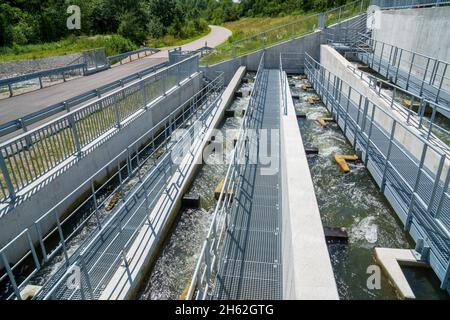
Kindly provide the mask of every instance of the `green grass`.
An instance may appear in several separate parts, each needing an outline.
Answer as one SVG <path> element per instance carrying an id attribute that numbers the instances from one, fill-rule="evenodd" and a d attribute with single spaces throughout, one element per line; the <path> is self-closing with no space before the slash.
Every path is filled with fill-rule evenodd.
<path id="1" fill-rule="evenodd" d="M 137 49 L 137 46 L 129 40 L 118 35 L 99 35 L 88 37 L 89 36 L 70 37 L 56 42 L 18 46 L 10 48 L 0 48 L 0 63 L 23 60 L 30 60 L 79 53 L 85 50 L 105 47 L 107 56 L 114 55 Z M 179 46 L 199 39 L 211 32 L 209 27 L 207 30 L 193 37 L 182 39 L 171 36 L 166 36 L 160 39 L 151 39 L 146 42 L 147 47 L 160 48 Z"/>
<path id="2" fill-rule="evenodd" d="M 227 42 L 217 47 L 213 53 L 203 58 L 202 62 L 210 65 L 233 58 L 235 56 L 240 56 L 261 49 L 264 45 L 267 47 L 285 41 L 294 37 L 298 37 L 312 32 L 317 28 L 318 22 L 318 18 L 312 13 L 272 18 L 265 17 L 261 18 L 244 18 L 234 22 L 225 23 L 223 26 L 231 30 L 233 34 Z M 353 16 L 360 11 L 360 3 L 346 7 L 341 11 L 340 20 Z M 325 20 L 327 25 L 331 25 L 339 20 L 339 11 L 335 11 L 327 14 Z M 260 35 L 265 32 L 265 35 Z"/>
<path id="3" fill-rule="evenodd" d="M 161 49 L 163 48 L 181 46 L 183 45 L 199 39 L 207 35 L 211 32 L 211 30 L 208 26 L 208 29 L 203 32 L 198 34 L 198 35 L 191 37 L 182 39 L 169 35 L 162 37 L 164 38 L 156 39 L 149 39 L 146 43 L 148 47 Z"/>
<path id="4" fill-rule="evenodd" d="M 227 42 L 217 47 L 215 51 L 203 59 L 205 63 L 212 64 L 232 58 L 234 55 L 239 56 L 262 48 L 263 44 L 267 46 L 277 43 L 313 30 L 317 25 L 317 17 L 308 18 L 309 15 L 303 14 L 304 15 L 289 16 L 270 18 L 266 17 L 258 18 L 244 18 L 237 21 L 226 23 L 223 26 L 231 30 L 233 34 Z M 264 38 L 260 34 L 267 31 Z M 235 46 L 231 43 L 239 41 Z M 288 24 L 288 27 L 281 27 Z"/>
<path id="5" fill-rule="evenodd" d="M 107 55 L 113 55 L 137 49 L 136 45 L 130 41 L 118 35 L 101 35 L 88 37 L 87 36 L 71 37 L 55 42 L 40 44 L 36 44 L 19 46 L 15 46 L 11 48 L 0 48 L 0 63 L 22 60 L 27 60 L 72 54 L 81 52 L 85 50 L 104 47 Z"/>

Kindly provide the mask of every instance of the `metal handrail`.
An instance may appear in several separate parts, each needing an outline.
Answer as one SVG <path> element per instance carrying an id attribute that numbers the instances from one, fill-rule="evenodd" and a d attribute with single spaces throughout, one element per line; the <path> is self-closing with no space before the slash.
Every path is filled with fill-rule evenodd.
<path id="1" fill-rule="evenodd" d="M 41 90 L 44 86 L 42 78 L 46 77 L 50 77 L 61 74 L 64 82 L 66 79 L 66 73 L 70 72 L 79 71 L 84 75 L 86 67 L 86 65 L 83 61 L 83 63 L 79 63 L 51 69 L 47 70 L 39 71 L 31 73 L 8 78 L 0 79 L 0 87 L 8 87 L 9 95 L 11 98 L 14 94 L 14 90 L 13 85 L 23 82 L 28 81 L 35 79 L 38 79 Z"/>
<path id="2" fill-rule="evenodd" d="M 139 55 L 142 53 L 146 54 L 145 55 L 145 57 L 149 51 L 151 55 L 160 51 L 159 49 L 144 47 L 146 48 L 142 48 L 135 50 L 107 57 L 107 61 L 108 61 L 110 65 L 113 61 L 126 59 L 124 58 L 130 57 L 137 54 L 138 56 L 138 58 L 140 58 Z M 121 61 L 121 65 L 122 63 L 122 61 Z"/>
<path id="3" fill-rule="evenodd" d="M 441 92 L 445 92 L 450 95 L 448 91 L 443 88 L 444 81 L 450 84 L 450 68 L 448 62 L 423 54 L 395 46 L 382 41 L 376 40 L 360 32 L 356 41 L 356 46 L 366 57 L 365 62 L 373 67 L 375 71 L 381 72 L 381 63 L 384 61 L 388 63 L 386 78 L 392 78 L 393 83 L 397 83 L 399 74 L 399 70 L 403 70 L 407 73 L 405 89 L 408 90 L 413 76 L 420 81 L 420 89 L 419 95 L 421 96 L 425 94 L 429 95 L 429 99 L 433 99 L 435 102 L 439 102 Z M 426 92 L 425 84 L 429 85 L 438 91 L 436 94 Z M 374 63 L 378 63 L 378 68 L 375 67 Z M 385 52 L 387 56 L 384 57 Z"/>
<path id="4" fill-rule="evenodd" d="M 439 109 L 450 109 L 448 106 L 444 106 L 412 93 L 402 88 L 387 81 L 370 74 L 364 72 L 348 64 L 347 68 L 360 78 L 362 81 L 366 82 L 373 91 L 378 95 L 388 100 L 390 107 L 395 109 L 401 113 L 407 113 L 406 122 L 413 125 L 421 131 L 424 127 L 424 122 L 428 124 L 427 132 L 424 135 L 428 141 L 431 137 L 433 128 L 439 130 L 446 138 L 450 138 L 450 131 L 434 123 L 436 116 L 436 111 Z M 410 96 L 411 105 L 416 101 L 420 104 L 418 112 L 415 112 L 414 110 L 398 106 L 398 102 L 395 100 L 397 92 L 402 92 Z M 425 109 L 428 104 L 433 109 L 431 119 L 425 118 Z M 393 93 L 392 96 L 383 93 L 382 88 L 388 86 Z M 439 137 L 433 136 L 434 139 L 442 140 Z M 444 144 L 448 144 L 444 141 L 440 141 Z M 418 120 L 419 121 L 413 121 L 411 120 Z"/>
<path id="5" fill-rule="evenodd" d="M 136 258 L 141 258 L 134 253 L 127 259 L 126 254 L 135 240 L 138 233 L 143 226 L 147 223 L 152 229 L 157 225 L 167 221 L 167 216 L 162 217 L 163 209 L 157 212 L 156 217 L 151 217 L 152 209 L 163 193 L 166 189 L 167 193 L 162 200 L 171 202 L 170 196 L 171 190 L 179 190 L 179 184 L 183 182 L 186 178 L 186 171 L 194 164 L 191 160 L 188 165 L 183 168 L 179 165 L 172 163 L 173 155 L 176 149 L 182 150 L 187 145 L 193 148 L 189 154 L 191 158 L 196 154 L 201 146 L 206 133 L 212 122 L 212 118 L 217 112 L 220 99 L 220 94 L 213 99 L 209 103 L 197 122 L 202 123 L 202 127 L 207 129 L 202 131 L 202 138 L 197 135 L 196 129 L 195 125 L 191 126 L 187 132 L 178 140 L 173 149 L 164 156 L 160 161 L 158 167 L 168 163 L 170 167 L 167 173 L 164 168 L 154 169 L 144 177 L 142 177 L 139 184 L 129 196 L 120 206 L 117 210 L 119 212 L 126 212 L 128 206 L 131 206 L 138 196 L 139 199 L 138 193 L 144 191 L 145 195 L 150 194 L 153 190 L 148 191 L 144 185 L 153 179 L 158 178 L 164 185 L 157 194 L 151 201 L 145 196 L 143 200 L 134 207 L 130 216 L 125 222 L 121 222 L 110 220 L 111 228 L 106 227 L 92 239 L 89 242 L 81 251 L 78 257 L 72 265 L 78 265 L 84 269 L 84 274 L 88 280 L 87 283 L 91 284 L 96 280 L 98 286 L 89 288 L 91 298 L 94 298 L 94 294 L 99 295 L 103 290 L 104 286 L 111 277 L 111 272 L 121 263 L 127 270 L 130 275 L 129 263 Z M 105 274 L 101 279 L 93 279 L 91 273 L 97 264 L 101 262 L 102 256 L 98 258 L 88 269 L 84 264 L 83 260 L 96 245 L 96 241 L 101 241 L 102 234 L 113 231 L 117 233 L 114 239 L 122 237 L 124 228 L 129 230 L 132 229 L 133 233 L 126 238 L 121 253 L 117 255 Z M 64 280 L 70 273 L 70 269 L 68 269 L 59 280 L 55 286 L 52 286 L 50 291 L 44 293 L 40 296 L 44 299 L 54 299 L 56 292 L 60 287 Z M 170 184 L 167 175 L 172 175 L 175 171 L 179 171 L 182 177 L 181 181 Z M 139 223 L 136 227 L 133 218 L 139 218 L 138 213 L 141 208 L 145 208 L 144 213 L 140 219 Z M 81 296 L 87 296 L 81 292 L 85 289 L 82 287 L 73 291 L 69 298 L 73 298 L 77 291 L 80 291 Z M 157 177 L 161 169 L 165 172 Z M 205 122 L 209 119 L 209 123 Z"/>
<path id="6" fill-rule="evenodd" d="M 75 156 L 77 160 L 84 155 L 85 149 L 95 140 L 113 130 L 119 130 L 140 111 L 147 112 L 149 107 L 153 102 L 162 97 L 198 72 L 198 56 L 194 56 L 165 68 L 157 72 L 106 96 L 45 124 L 0 144 L 0 201 L 15 200 L 17 192 L 22 190 L 65 161 Z"/>
<path id="7" fill-rule="evenodd" d="M 180 106 L 106 164 L 99 170 L 37 220 L 33 225 L 25 230 L 0 250 L 0 255 L 5 255 L 5 259 L 9 262 L 6 255 L 8 248 L 21 241 L 24 235 L 30 235 L 31 230 L 37 231 L 39 243 L 38 248 L 42 253 L 44 263 L 49 265 L 51 261 L 59 255 L 66 259 L 66 263 L 70 263 L 69 259 L 80 251 L 68 253 L 68 246 L 75 236 L 83 232 L 84 234 L 89 230 L 85 230 L 89 221 L 94 220 L 95 229 L 91 231 L 94 235 L 104 229 L 117 213 L 109 214 L 107 221 L 105 216 L 101 217 L 100 212 L 110 200 L 113 195 L 119 192 L 122 199 L 130 198 L 129 192 L 125 191 L 124 186 L 136 175 L 141 175 L 140 171 L 147 162 L 155 158 L 156 154 L 163 148 L 167 151 L 174 149 L 167 144 L 172 138 L 168 131 L 169 126 L 176 125 L 175 129 L 190 123 L 199 112 L 203 112 L 204 105 L 214 97 L 219 96 L 223 86 L 223 74 L 221 74 L 191 98 Z M 66 202 L 90 185 L 92 194 L 60 221 L 55 213 L 64 212 Z M 79 221 L 73 230 L 67 231 L 68 226 L 75 215 L 79 213 L 89 201 L 93 201 L 94 205 L 89 213 Z M 117 165 L 116 173 L 99 186 L 95 186 L 95 182 L 109 167 Z M 46 246 L 45 242 L 53 236 L 58 236 L 58 230 L 65 230 L 56 248 Z M 10 283 L 16 282 L 17 290 L 27 284 L 29 279 L 42 267 L 40 263 L 35 263 L 35 267 L 26 280 L 17 285 L 17 280 L 10 278 Z M 22 262 L 35 251 L 34 246 L 30 242 L 30 250 L 17 262 L 10 267 L 13 271 L 21 266 Z M 44 236 L 41 231 L 43 223 L 47 222 L 54 219 L 55 227 Z M 112 188 L 107 197 L 102 195 L 120 174 L 119 184 Z M 126 159 L 126 163 L 121 166 L 120 159 Z M 160 134 L 156 132 L 163 126 L 164 130 Z M 0 283 L 5 280 L 6 273 L 0 279 Z M 122 177 L 123 170 L 127 173 L 126 178 Z M 85 247 L 86 239 L 80 247 Z"/>
<path id="8" fill-rule="evenodd" d="M 306 53 L 305 62 L 306 74 L 327 107 L 343 130 L 346 137 L 353 137 L 353 147 L 362 151 L 364 163 L 366 167 L 371 160 L 371 166 L 379 175 L 379 183 L 382 193 L 390 185 L 393 200 L 388 196 L 388 201 L 395 202 L 393 206 L 400 216 L 403 209 L 406 214 L 405 230 L 410 231 L 413 225 L 419 234 L 426 242 L 437 259 L 431 262 L 432 266 L 442 281 L 442 285 L 445 289 L 448 280 L 445 275 L 449 273 L 450 231 L 450 214 L 448 205 L 450 198 L 448 187 L 450 179 L 450 163 L 448 154 L 425 139 L 417 132 L 401 121 L 396 120 L 388 111 L 376 104 L 345 81 L 324 67 Z M 414 148 L 415 156 L 412 155 L 413 150 L 406 151 L 402 142 L 398 142 L 398 133 L 401 128 L 400 140 L 410 136 L 416 144 Z M 372 137 L 375 130 L 383 136 Z M 408 164 L 412 167 L 405 175 L 405 171 Z M 385 119 L 382 123 L 378 119 Z M 418 153 L 421 147 L 423 152 Z"/>
<path id="9" fill-rule="evenodd" d="M 164 62 L 145 69 L 116 81 L 107 84 L 92 90 L 88 91 L 59 103 L 47 107 L 41 110 L 29 114 L 21 118 L 4 123 L 0 125 L 0 137 L 10 134 L 18 130 L 28 131 L 28 126 L 45 119 L 60 112 L 68 112 L 75 106 L 94 98 L 99 98 L 104 94 L 112 90 L 123 86 L 131 82 L 142 78 L 147 75 L 167 66 L 167 62 Z"/>
<path id="10" fill-rule="evenodd" d="M 209 230 L 206 239 L 203 244 L 189 288 L 186 296 L 186 300 L 197 299 L 205 299 L 214 276 L 221 251 L 221 245 L 225 229 L 228 225 L 229 213 L 232 203 L 234 193 L 235 196 L 239 183 L 239 179 L 242 163 L 245 153 L 249 146 L 246 142 L 248 137 L 248 127 L 253 115 L 257 101 L 257 96 L 260 91 L 262 72 L 264 68 L 264 62 L 265 54 L 263 51 L 259 64 L 254 86 L 247 109 L 241 123 L 234 149 L 231 156 L 231 160 L 226 173 L 220 195 L 215 208 Z"/>

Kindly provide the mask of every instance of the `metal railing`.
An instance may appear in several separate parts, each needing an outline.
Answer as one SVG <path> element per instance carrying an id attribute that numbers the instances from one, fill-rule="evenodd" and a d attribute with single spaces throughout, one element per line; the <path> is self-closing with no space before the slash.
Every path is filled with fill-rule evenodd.
<path id="1" fill-rule="evenodd" d="M 442 288 L 448 288 L 450 260 L 450 195 L 448 188 L 450 179 L 449 160 L 447 153 L 434 146 L 402 121 L 398 121 L 385 109 L 377 105 L 346 82 L 326 69 L 306 53 L 305 60 L 305 67 L 308 78 L 337 122 L 356 150 L 360 151 L 366 167 L 370 169 L 373 176 L 399 216 L 406 216 L 405 230 L 426 242 L 425 249 L 421 253 L 424 260 L 428 260 L 442 282 Z"/>
<path id="2" fill-rule="evenodd" d="M 44 125 L 16 137 L 0 145 L 0 202 L 16 199 L 17 192 L 22 190 L 70 158 L 74 160 L 81 157 L 86 148 L 94 141 L 114 129 L 120 130 L 122 126 L 132 120 L 135 113 L 141 110 L 146 112 L 150 103 L 163 96 L 182 82 L 198 72 L 198 56 L 194 56 L 181 62 L 165 68 L 155 74 L 129 85 L 98 100 L 58 118 Z"/>
<path id="3" fill-rule="evenodd" d="M 96 48 L 98 49 L 94 49 L 88 50 L 83 52 L 82 58 L 85 64 L 85 75 L 87 75 L 95 73 L 109 68 L 110 67 L 106 54 L 105 48 Z"/>
<path id="4" fill-rule="evenodd" d="M 195 164 L 193 160 L 195 156 L 199 151 L 218 108 L 220 95 L 208 102 L 207 106 L 196 122 L 200 124 L 200 130 L 193 124 L 176 144 L 160 161 L 160 165 L 145 176 L 139 185 L 122 205 L 118 209 L 120 215 L 127 215 L 126 219 L 119 219 L 105 228 L 97 235 L 90 242 L 81 252 L 76 262 L 86 277 L 77 289 L 66 288 L 65 279 L 71 275 L 70 268 L 48 292 L 42 291 L 41 298 L 46 299 L 82 299 L 88 296 L 92 299 L 99 298 L 120 265 L 125 268 L 128 275 L 132 274 L 128 267 L 134 259 L 140 260 L 142 254 L 137 251 L 129 252 L 140 231 L 146 224 L 157 239 L 162 233 L 155 233 L 156 228 L 161 232 L 169 216 L 163 216 L 166 207 L 173 205 L 173 194 L 181 192 L 180 187 L 187 177 L 187 172 Z M 114 243 L 109 243 L 107 247 L 97 252 L 96 244 L 104 242 L 102 237 L 112 233 Z M 189 159 L 183 166 L 172 161 L 188 147 L 190 152 L 186 155 Z M 170 178 L 177 170 L 180 174 L 180 178 L 175 182 L 170 182 Z M 157 212 L 153 212 L 156 203 L 160 198 L 164 201 Z M 150 186 L 146 185 L 153 181 L 158 187 L 158 193 Z M 108 266 L 105 272 L 105 262 Z"/>
<path id="5" fill-rule="evenodd" d="M 146 48 L 143 48 L 128 52 L 107 57 L 108 64 L 110 65 L 118 61 L 120 61 L 120 65 L 122 65 L 124 61 L 123 60 L 129 57 L 131 59 L 129 60 L 131 63 L 133 55 L 137 55 L 137 59 L 139 59 L 142 57 L 140 56 L 143 52 L 145 58 L 149 52 L 151 55 L 160 51 L 159 49 L 150 48 L 144 47 Z"/>
<path id="6" fill-rule="evenodd" d="M 437 110 L 447 110 L 450 114 L 450 110 L 448 106 L 442 106 L 410 92 L 389 82 L 360 70 L 352 66 L 346 66 L 363 81 L 367 83 L 372 90 L 379 96 L 386 100 L 392 109 L 394 109 L 405 116 L 407 124 L 413 126 L 421 131 L 423 137 L 427 140 L 438 138 L 447 146 L 450 141 L 450 131 L 435 123 Z M 425 115 L 427 107 L 432 109 L 431 116 L 429 120 Z M 411 107 L 402 106 L 400 105 L 404 100 L 408 101 Z M 414 112 L 413 106 L 418 103 L 418 110 Z M 434 133 L 434 137 L 431 135 Z"/>
<path id="7" fill-rule="evenodd" d="M 50 80 L 55 77 L 61 76 L 62 80 L 65 82 L 68 76 L 84 75 L 86 67 L 85 63 L 78 63 L 62 67 L 31 73 L 3 79 L 0 79 L 0 90 L 6 87 L 9 93 L 9 97 L 12 97 L 14 94 L 15 87 L 19 87 L 21 88 L 24 86 L 17 86 L 18 84 L 22 84 L 26 82 L 31 82 L 34 80 L 38 80 L 39 86 L 40 89 L 44 88 L 44 78 L 49 78 Z"/>
<path id="8" fill-rule="evenodd" d="M 333 24 L 358 14 L 365 11 L 369 4 L 369 0 L 357 0 L 334 9 L 329 10 L 323 13 L 315 14 L 301 18 L 297 21 L 279 26 L 234 42 L 222 45 L 216 48 L 214 52 L 206 56 L 202 61 L 209 65 L 250 53 L 300 36 L 314 32 L 318 28 L 320 18 L 327 25 Z"/>
<path id="9" fill-rule="evenodd" d="M 173 137 L 174 131 L 181 128 L 190 127 L 214 106 L 223 90 L 223 75 L 220 75 L 190 99 L 184 103 L 104 166 L 40 218 L 31 226 L 25 230 L 0 250 L 0 255 L 3 264 L 9 266 L 5 273 L 0 278 L 0 284 L 8 286 L 9 292 L 5 298 L 10 299 L 15 297 L 20 299 L 20 292 L 37 274 L 40 270 L 53 265 L 62 259 L 64 263 L 51 279 L 47 279 L 42 285 L 47 286 L 58 281 L 53 278 L 60 276 L 69 271 L 80 256 L 81 251 L 87 251 L 89 246 L 102 232 L 106 233 L 111 231 L 110 225 L 120 219 L 124 219 L 126 212 L 133 204 L 133 195 L 138 195 L 142 192 L 142 188 L 151 188 L 142 181 L 150 179 L 152 187 L 158 185 L 155 181 L 169 176 L 164 167 L 171 161 L 167 156 L 179 147 Z M 78 206 L 62 219 L 57 218 L 65 211 L 67 201 L 89 186 L 92 193 Z M 28 245 L 29 249 L 23 257 L 10 266 L 9 250 L 21 245 Z M 28 275 L 22 275 L 23 281 L 18 280 L 14 273 L 25 266 L 28 265 Z M 99 185 L 95 182 L 115 166 L 115 172 Z M 118 210 L 108 209 L 108 205 L 117 194 L 121 198 L 117 200 Z M 42 232 L 43 226 L 50 224 L 56 226 L 44 236 Z M 33 244 L 35 237 L 38 244 L 36 250 Z M 152 195 L 152 202 L 159 197 Z"/>
<path id="10" fill-rule="evenodd" d="M 340 25 L 336 27 L 332 28 L 328 28 L 324 31 L 328 43 L 335 44 L 337 43 L 353 47 L 356 46 L 357 40 L 361 37 L 360 34 L 365 34 L 368 32 L 367 27 L 367 14 L 363 14 L 359 17 L 354 19 L 352 22 L 345 26 Z"/>
<path id="11" fill-rule="evenodd" d="M 429 56 L 405 49 L 376 40 L 361 33 L 356 45 L 359 59 L 373 69 L 398 85 L 409 91 L 413 91 L 420 96 L 424 96 L 433 101 L 442 105 L 448 105 L 448 100 L 450 97 L 450 93 L 447 88 L 450 88 L 450 72 L 449 63 Z"/>
<path id="12" fill-rule="evenodd" d="M 236 142 L 227 171 L 218 201 L 213 215 L 212 220 L 206 239 L 203 244 L 189 288 L 186 298 L 188 300 L 194 298 L 201 301 L 207 297 L 216 273 L 224 239 L 224 234 L 229 223 L 229 216 L 233 203 L 233 197 L 236 193 L 240 183 L 241 170 L 245 163 L 244 159 L 247 155 L 249 146 L 248 141 L 248 133 L 255 110 L 257 102 L 257 96 L 261 92 L 262 76 L 265 54 L 263 53 L 260 60 L 253 90 L 251 94 L 249 103 L 243 119 L 238 133 Z"/>
<path id="13" fill-rule="evenodd" d="M 440 6 L 449 5 L 450 1 L 446 0 L 371 0 L 371 5 L 375 5 L 383 9 L 393 9 L 414 8 L 418 8 Z"/>
<path id="14" fill-rule="evenodd" d="M 102 86 L 56 104 L 47 107 L 18 119 L 10 121 L 0 125 L 0 137 L 4 136 L 19 130 L 26 132 L 28 131 L 28 126 L 48 118 L 49 117 L 61 112 L 69 112 L 75 106 L 82 104 L 82 103 L 95 98 L 101 98 L 106 93 L 118 88 L 123 87 L 129 83 L 137 80 L 162 68 L 167 66 L 167 62 L 163 62 L 118 80 Z"/>

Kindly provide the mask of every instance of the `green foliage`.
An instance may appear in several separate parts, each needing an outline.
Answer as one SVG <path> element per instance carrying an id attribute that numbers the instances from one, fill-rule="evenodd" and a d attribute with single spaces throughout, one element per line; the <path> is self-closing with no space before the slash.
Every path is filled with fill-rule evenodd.
<path id="1" fill-rule="evenodd" d="M 113 38 L 112 46 L 123 47 L 137 46 L 147 43 L 179 43 L 186 39 L 191 39 L 204 34 L 209 30 L 208 23 L 221 24 L 238 20 L 244 17 L 278 17 L 289 16 L 308 11 L 317 11 L 343 4 L 347 0 L 241 0 L 240 3 L 232 0 L 54 0 L 0 0 L 0 45 L 1 51 L 17 51 L 21 47 L 35 44 L 52 43 L 58 43 L 71 36 L 86 36 L 119 34 L 122 38 Z M 79 6 L 81 10 L 81 30 L 67 30 L 66 21 L 69 15 L 66 10 L 69 4 Z M 123 44 L 124 38 L 130 42 Z"/>

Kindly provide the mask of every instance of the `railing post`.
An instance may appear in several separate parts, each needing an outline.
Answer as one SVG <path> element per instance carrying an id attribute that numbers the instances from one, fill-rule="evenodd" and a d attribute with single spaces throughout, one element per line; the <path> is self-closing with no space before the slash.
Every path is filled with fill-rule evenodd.
<path id="1" fill-rule="evenodd" d="M 116 126 L 119 130 L 121 127 L 121 120 L 119 106 L 119 102 L 117 96 L 117 94 L 115 94 L 114 97 L 114 104 L 115 112 L 116 122 Z"/>
<path id="2" fill-rule="evenodd" d="M 16 191 L 12 182 L 11 177 L 8 170 L 5 159 L 3 156 L 3 153 L 0 149 L 0 171 L 1 171 L 6 183 L 6 187 L 8 188 L 10 200 L 13 201 L 16 199 Z"/>
<path id="3" fill-rule="evenodd" d="M 373 125 L 375 112 L 375 105 L 372 105 L 371 122 L 370 122 L 368 138 L 367 143 L 366 150 L 365 165 L 367 168 L 369 157 L 369 151 L 371 140 L 372 133 L 373 129 Z"/>
<path id="4" fill-rule="evenodd" d="M 383 194 L 385 190 L 386 180 L 386 176 L 389 163 L 390 156 L 392 148 L 393 140 L 394 139 L 397 122 L 394 120 L 392 127 L 391 132 L 389 143 L 388 151 L 386 156 L 385 165 L 383 169 L 383 172 L 381 184 L 381 191 Z"/>
<path id="5" fill-rule="evenodd" d="M 448 67 L 448 64 L 446 64 L 443 71 L 443 74 L 442 74 L 440 83 L 436 97 L 435 102 L 438 103 L 439 98 L 443 83 L 444 78 Z"/>
<path id="6" fill-rule="evenodd" d="M 407 79 L 406 86 L 406 90 L 408 90 L 409 86 L 410 78 L 412 70 L 413 65 L 415 58 L 415 54 L 414 52 L 410 63 L 410 67 Z"/>
<path id="7" fill-rule="evenodd" d="M 13 273 L 9 264 L 9 262 L 3 252 L 0 252 L 0 256 L 1 256 L 4 267 L 7 273 L 9 278 L 15 294 L 17 299 L 20 300 L 22 300 L 21 293 L 19 289 Z"/>
<path id="8" fill-rule="evenodd" d="M 77 130 L 75 121 L 74 116 L 73 114 L 70 114 L 68 118 L 69 122 L 69 125 L 71 129 L 74 142 L 78 158 L 79 156 L 80 158 L 82 154 L 81 147 L 79 139 L 78 130 Z"/>
<path id="9" fill-rule="evenodd" d="M 433 208 L 433 204 L 435 199 L 438 187 L 439 187 L 440 179 L 442 173 L 446 158 L 446 154 L 443 154 L 439 163 L 438 171 L 437 171 L 430 200 L 427 210 L 427 213 L 430 214 Z"/>
<path id="10" fill-rule="evenodd" d="M 442 192 L 441 198 L 440 198 L 435 218 L 440 220 L 442 212 L 442 208 L 446 194 L 447 193 L 450 180 L 450 168 L 447 168 L 447 175 L 444 186 Z"/>
<path id="11" fill-rule="evenodd" d="M 13 91 L 12 86 L 9 82 L 8 87 L 10 95 L 11 98 L 13 95 Z"/>
<path id="12" fill-rule="evenodd" d="M 318 29 L 323 30 L 325 29 L 325 14 L 323 12 L 318 14 Z"/>
<path id="13" fill-rule="evenodd" d="M 424 145 L 418 169 L 418 173 L 415 182 L 412 192 L 411 196 L 411 200 L 410 202 L 404 227 L 405 231 L 409 231 L 412 223 L 412 210 L 413 208 L 415 195 L 417 191 L 420 181 L 421 174 L 425 159 L 428 148 L 428 144 L 424 144 Z"/>
<path id="14" fill-rule="evenodd" d="M 94 299 L 94 295 L 91 283 L 90 278 L 88 271 L 87 266 L 84 259 L 84 253 L 81 253 L 80 256 L 80 261 L 81 269 L 82 269 L 85 276 L 86 284 L 88 288 L 90 296 L 92 300 Z M 80 293 L 83 289 L 80 281 Z"/>

